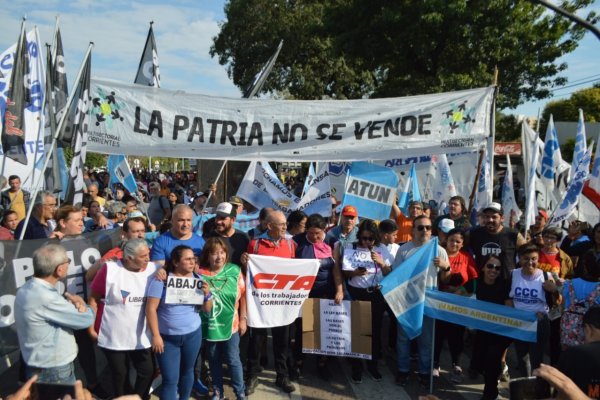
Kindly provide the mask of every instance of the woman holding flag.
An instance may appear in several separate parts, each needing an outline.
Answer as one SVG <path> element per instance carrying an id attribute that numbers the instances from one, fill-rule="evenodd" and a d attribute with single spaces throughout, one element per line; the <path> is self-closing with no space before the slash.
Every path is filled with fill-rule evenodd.
<path id="1" fill-rule="evenodd" d="M 219 237 L 214 237 L 207 240 L 200 258 L 200 272 L 205 282 L 207 282 L 214 296 L 216 305 L 214 311 L 202 312 L 203 328 L 203 335 L 206 340 L 206 348 L 211 372 L 214 391 L 213 400 L 220 400 L 224 398 L 223 377 L 222 363 L 226 361 L 231 377 L 232 385 L 237 399 L 245 399 L 245 389 L 242 366 L 239 349 L 240 337 L 246 333 L 247 327 L 247 315 L 244 277 L 239 266 L 229 262 L 230 257 L 228 247 L 224 240 Z"/>

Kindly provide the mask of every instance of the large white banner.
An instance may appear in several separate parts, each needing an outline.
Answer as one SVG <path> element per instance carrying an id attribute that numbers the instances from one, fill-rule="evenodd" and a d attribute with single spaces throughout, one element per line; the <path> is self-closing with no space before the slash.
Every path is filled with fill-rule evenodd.
<path id="1" fill-rule="evenodd" d="M 264 328 L 282 326 L 291 324 L 300 314 L 302 305 L 308 296 L 314 282 L 320 263 L 315 259 L 289 259 L 276 257 L 256 255 L 250 255 L 248 263 L 247 286 L 246 295 L 247 299 L 248 323 L 249 327 Z"/>
<path id="2" fill-rule="evenodd" d="M 320 161 L 345 161 L 395 158 L 402 154 L 423 155 L 462 151 L 479 148 L 489 134 L 494 92 L 493 88 L 482 88 L 446 93 L 399 98 L 344 100 L 301 101 L 297 100 L 256 100 L 221 98 L 153 88 L 101 79 L 93 79 L 91 91 L 93 102 L 92 119 L 88 133 L 88 151 L 117 154 L 155 155 L 209 159 L 286 161 L 291 160 Z"/>

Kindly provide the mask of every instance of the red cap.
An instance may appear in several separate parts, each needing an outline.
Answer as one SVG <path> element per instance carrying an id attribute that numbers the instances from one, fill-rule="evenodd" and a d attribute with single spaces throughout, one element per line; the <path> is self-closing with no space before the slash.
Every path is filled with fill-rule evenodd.
<path id="1" fill-rule="evenodd" d="M 342 211 L 342 215 L 345 216 L 358 217 L 358 213 L 355 207 L 351 205 L 348 205 L 344 207 Z"/>
<path id="2" fill-rule="evenodd" d="M 546 211 L 541 209 L 538 212 L 538 214 L 544 218 L 545 220 L 549 220 L 549 217 Z"/>

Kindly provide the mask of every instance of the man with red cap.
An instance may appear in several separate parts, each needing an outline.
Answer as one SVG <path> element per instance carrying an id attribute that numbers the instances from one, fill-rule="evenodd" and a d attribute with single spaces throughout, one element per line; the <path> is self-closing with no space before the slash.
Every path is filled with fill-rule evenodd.
<path id="1" fill-rule="evenodd" d="M 357 223 L 358 221 L 358 213 L 356 208 L 351 205 L 346 205 L 342 210 L 340 220 L 340 224 L 335 227 L 328 232 L 325 238 L 326 243 L 333 248 L 335 243 L 339 242 L 343 248 L 347 243 L 352 243 L 358 241 L 356 236 L 358 231 Z"/>

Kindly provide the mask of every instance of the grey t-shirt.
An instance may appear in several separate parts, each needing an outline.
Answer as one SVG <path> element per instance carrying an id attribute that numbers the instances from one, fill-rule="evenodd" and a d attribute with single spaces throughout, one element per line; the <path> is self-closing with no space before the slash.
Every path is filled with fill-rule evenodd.
<path id="1" fill-rule="evenodd" d="M 410 241 L 401 246 L 397 251 L 396 256 L 392 265 L 392 269 L 398 268 L 402 268 L 402 263 L 424 245 L 415 246 L 414 242 Z M 438 268 L 434 265 L 432 261 L 428 270 L 426 280 L 426 288 L 437 288 L 437 284 Z M 438 245 L 438 256 L 444 260 L 448 261 L 448 256 L 446 250 L 442 247 Z"/>

